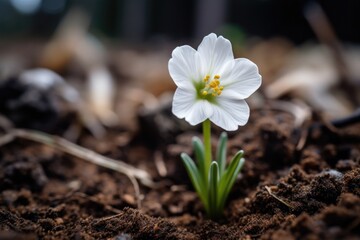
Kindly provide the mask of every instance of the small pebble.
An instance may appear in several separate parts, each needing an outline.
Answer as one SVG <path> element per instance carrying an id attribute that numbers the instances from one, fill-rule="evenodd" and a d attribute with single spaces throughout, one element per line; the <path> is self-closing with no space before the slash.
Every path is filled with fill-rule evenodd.
<path id="1" fill-rule="evenodd" d="M 64 220 L 61 218 L 56 218 L 55 221 L 57 225 L 60 225 L 64 223 Z"/>
<path id="2" fill-rule="evenodd" d="M 134 196 L 133 196 L 129 194 L 124 194 L 123 196 L 122 194 L 122 199 L 127 203 L 131 205 L 135 205 L 136 203 Z"/>
<path id="3" fill-rule="evenodd" d="M 332 169 L 324 171 L 321 173 L 321 175 L 328 174 L 331 176 L 332 176 L 338 179 L 342 179 L 343 178 L 343 174 L 340 172 L 336 170 Z"/>
<path id="4" fill-rule="evenodd" d="M 70 181 L 67 185 L 70 189 L 75 191 L 80 189 L 81 185 L 81 181 L 77 180 L 72 180 L 74 181 Z"/>
<path id="5" fill-rule="evenodd" d="M 132 239 L 131 235 L 123 233 L 119 235 L 114 238 L 116 240 L 132 240 L 133 238 Z"/>

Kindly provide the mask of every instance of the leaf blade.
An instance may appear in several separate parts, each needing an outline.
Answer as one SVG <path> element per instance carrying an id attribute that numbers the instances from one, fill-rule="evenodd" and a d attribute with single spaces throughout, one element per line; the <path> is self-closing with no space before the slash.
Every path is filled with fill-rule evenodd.
<path id="1" fill-rule="evenodd" d="M 216 218 L 218 214 L 219 210 L 217 206 L 218 206 L 217 202 L 218 190 L 219 170 L 218 163 L 215 161 L 213 161 L 210 166 L 209 173 L 208 195 L 209 203 L 209 214 L 210 218 Z"/>
<path id="2" fill-rule="evenodd" d="M 206 190 L 202 179 L 197 167 L 196 166 L 194 162 L 188 154 L 182 152 L 181 157 L 186 169 L 192 183 L 201 200 L 203 203 L 206 210 L 208 209 L 208 204 L 206 196 Z"/>
<path id="3" fill-rule="evenodd" d="M 205 171 L 206 173 L 205 164 L 205 155 L 204 146 L 201 140 L 197 137 L 193 137 L 192 141 L 193 149 L 194 149 L 195 157 L 197 161 L 198 167 L 199 172 L 204 182 L 208 179 L 205 179 L 206 176 Z"/>
<path id="4" fill-rule="evenodd" d="M 223 208 L 226 200 L 240 171 L 243 165 L 244 165 L 245 159 L 243 158 L 242 157 L 244 153 L 241 149 L 235 155 L 230 163 L 229 167 L 226 169 L 224 174 L 222 178 L 220 179 L 219 188 L 218 203 L 220 208 Z"/>

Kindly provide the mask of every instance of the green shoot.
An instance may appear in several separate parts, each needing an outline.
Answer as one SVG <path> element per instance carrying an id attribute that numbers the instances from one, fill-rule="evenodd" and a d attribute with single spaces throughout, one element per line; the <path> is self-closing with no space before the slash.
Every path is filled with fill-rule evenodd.
<path id="1" fill-rule="evenodd" d="M 196 164 L 186 153 L 181 154 L 181 157 L 184 163 L 189 176 L 194 187 L 199 197 L 203 204 L 209 218 L 214 219 L 221 217 L 229 194 L 242 167 L 245 161 L 243 157 L 244 152 L 242 150 L 236 153 L 227 167 L 226 157 L 227 133 L 221 133 L 216 155 L 216 161 L 212 161 L 208 162 L 205 155 L 210 156 L 206 152 L 210 146 L 210 140 L 208 139 L 205 146 L 199 138 L 195 137 L 193 139 L 193 146 L 196 160 Z M 206 126 L 203 131 L 209 131 Z M 210 136 L 210 133 L 203 135 Z"/>

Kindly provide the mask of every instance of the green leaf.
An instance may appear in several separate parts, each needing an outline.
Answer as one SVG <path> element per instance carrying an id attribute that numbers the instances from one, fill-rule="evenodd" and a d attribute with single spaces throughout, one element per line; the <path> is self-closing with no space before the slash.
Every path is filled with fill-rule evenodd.
<path id="1" fill-rule="evenodd" d="M 218 163 L 215 161 L 213 161 L 210 166 L 209 173 L 209 182 L 208 187 L 209 187 L 208 191 L 209 211 L 210 218 L 216 218 L 218 214 L 217 202 L 218 188 L 219 170 Z"/>
<path id="2" fill-rule="evenodd" d="M 246 159 L 242 158 L 242 157 L 244 153 L 241 149 L 233 158 L 229 166 L 226 170 L 223 176 L 220 180 L 219 188 L 218 203 L 218 205 L 221 210 L 224 206 L 226 200 L 241 169 L 244 164 L 245 160 Z"/>
<path id="3" fill-rule="evenodd" d="M 218 145 L 216 158 L 219 165 L 219 174 L 221 178 L 225 170 L 226 164 L 226 160 L 227 148 L 226 150 L 227 140 L 228 140 L 226 132 L 223 132 L 220 136 L 219 142 Z"/>
<path id="4" fill-rule="evenodd" d="M 208 209 L 208 206 L 206 192 L 206 187 L 205 187 L 202 179 L 197 167 L 196 166 L 193 160 L 186 153 L 182 153 L 181 156 L 183 162 L 190 178 L 192 183 L 200 198 L 203 203 L 206 210 Z"/>
<path id="5" fill-rule="evenodd" d="M 229 194 L 235 182 L 237 177 L 245 162 L 245 159 L 243 158 L 241 158 L 237 166 L 236 167 L 235 171 L 230 175 L 230 179 L 227 186 L 225 194 L 226 199 Z"/>
<path id="6" fill-rule="evenodd" d="M 192 141 L 193 147 L 195 153 L 195 157 L 197 161 L 199 174 L 200 174 L 203 180 L 203 181 L 207 181 L 207 179 L 205 179 L 206 174 L 205 163 L 205 157 L 204 146 L 201 140 L 197 137 L 193 137 Z"/>

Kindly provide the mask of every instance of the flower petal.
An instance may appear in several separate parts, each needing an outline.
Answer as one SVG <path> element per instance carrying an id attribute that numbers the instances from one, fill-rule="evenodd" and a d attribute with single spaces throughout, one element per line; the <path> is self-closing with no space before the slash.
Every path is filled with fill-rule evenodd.
<path id="1" fill-rule="evenodd" d="M 213 107 L 208 101 L 204 100 L 200 100 L 196 101 L 188 112 L 185 118 L 185 120 L 189 122 L 192 125 L 196 125 L 204 121 L 210 117 L 213 113 Z"/>
<path id="2" fill-rule="evenodd" d="M 225 86 L 221 96 L 228 98 L 243 99 L 247 98 L 259 88 L 261 84 L 261 76 L 259 73 L 258 68 L 256 64 L 247 59 L 243 58 L 238 58 L 240 59 L 235 59 L 235 63 L 232 70 L 231 74 L 222 77 L 221 85 Z"/>
<path id="3" fill-rule="evenodd" d="M 213 123 L 217 125 L 227 131 L 233 131 L 237 130 L 239 125 L 242 126 L 246 124 L 248 120 L 250 112 L 249 108 L 247 104 L 244 100 L 230 99 L 218 97 L 217 105 L 213 105 L 213 113 L 210 119 Z"/>
<path id="4" fill-rule="evenodd" d="M 198 69 L 200 64 L 200 62 L 197 51 L 186 44 L 185 46 L 175 48 L 172 53 L 172 57 L 169 61 L 168 66 L 169 72 L 172 78 L 177 86 L 185 89 L 189 89 L 193 87 L 192 81 L 196 80 L 201 78 L 200 73 Z"/>
<path id="5" fill-rule="evenodd" d="M 205 37 L 199 46 L 198 49 L 201 61 L 201 75 L 204 76 L 207 74 L 211 75 L 218 74 L 222 74 L 223 68 L 228 61 L 234 60 L 234 58 L 230 41 L 221 36 L 217 37 L 215 33 L 212 33 Z"/>
<path id="6" fill-rule="evenodd" d="M 173 98 L 172 109 L 173 114 L 179 118 L 183 118 L 186 117 L 189 111 L 193 105 L 196 99 L 196 94 L 195 89 L 189 90 L 184 89 L 180 88 L 177 88 L 176 90 Z"/>

